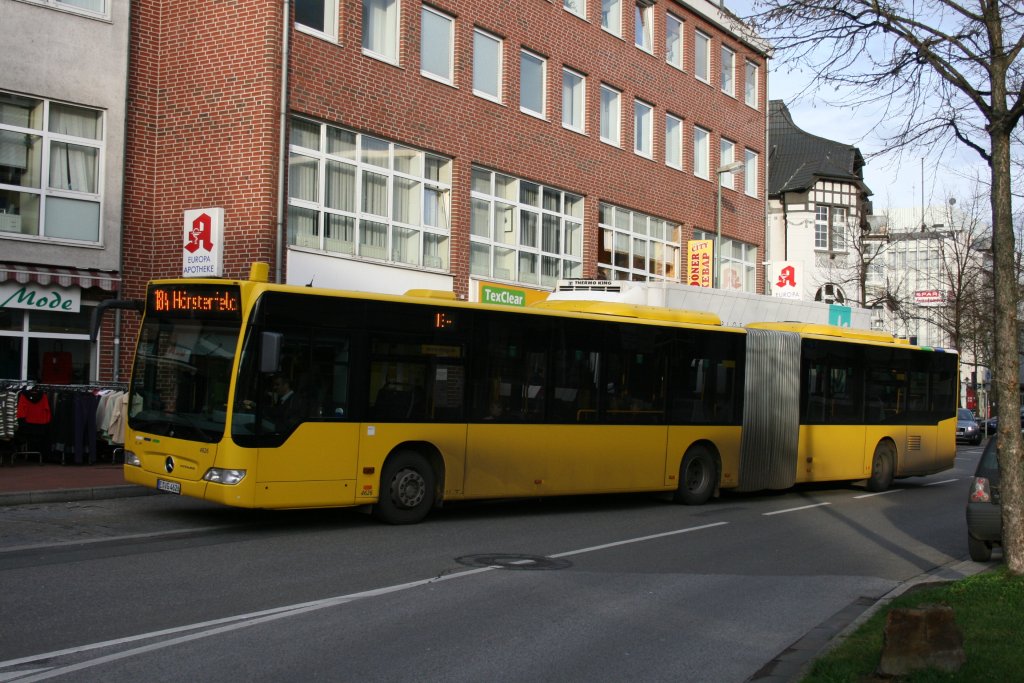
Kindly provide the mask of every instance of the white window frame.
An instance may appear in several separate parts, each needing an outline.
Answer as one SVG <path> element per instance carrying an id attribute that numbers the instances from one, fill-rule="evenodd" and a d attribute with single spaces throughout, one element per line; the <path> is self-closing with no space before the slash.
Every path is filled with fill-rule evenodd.
<path id="1" fill-rule="evenodd" d="M 471 195 L 470 276 L 520 283 L 554 289 L 558 279 L 581 278 L 583 273 L 583 224 L 585 199 L 582 195 L 473 165 L 472 170 Z M 485 214 L 483 226 L 472 222 L 479 216 L 477 210 Z M 532 233 L 525 232 L 523 227 L 528 221 L 532 226 Z M 528 199 L 527 186 L 536 197 L 532 201 Z M 524 269 L 524 264 L 532 263 L 535 268 L 531 271 Z"/>
<path id="2" fill-rule="evenodd" d="M 421 12 L 420 59 L 421 75 L 428 78 L 450 85 L 454 85 L 454 34 L 455 18 L 427 5 L 422 5 Z M 424 23 L 429 18 L 439 19 L 447 23 L 446 45 L 443 46 L 445 51 L 447 74 L 441 74 L 428 70 L 425 66 L 427 54 L 438 50 L 438 41 L 425 39 Z"/>
<path id="3" fill-rule="evenodd" d="M 302 32 L 334 42 L 337 40 L 338 15 L 338 0 L 324 0 L 324 15 L 322 18 L 325 29 L 320 30 L 300 22 L 296 17 L 295 25 L 296 29 Z M 299 8 L 296 5 L 296 16 Z"/>
<path id="4" fill-rule="evenodd" d="M 601 96 L 600 103 L 600 137 L 601 141 L 616 147 L 621 147 L 621 122 L 622 118 L 621 105 L 622 93 L 618 90 L 602 83 L 600 89 Z M 612 95 L 614 99 L 608 100 L 609 106 L 606 107 L 606 94 Z M 604 133 L 607 129 L 609 134 Z"/>
<path id="5" fill-rule="evenodd" d="M 645 52 L 653 54 L 654 46 L 654 9 L 652 0 L 634 0 L 634 40 L 635 46 Z"/>
<path id="6" fill-rule="evenodd" d="M 744 99 L 746 104 L 754 109 L 758 109 L 759 103 L 759 81 L 758 83 L 760 69 L 759 65 L 749 60 L 745 60 L 745 77 L 744 90 L 745 88 Z"/>
<path id="7" fill-rule="evenodd" d="M 720 140 L 720 150 L 719 165 L 720 167 L 733 162 L 735 159 L 736 144 L 723 136 Z M 735 190 L 735 172 L 730 171 L 723 173 L 719 173 L 720 182 L 722 187 L 731 190 Z"/>
<path id="8" fill-rule="evenodd" d="M 288 247 L 318 251 L 329 255 L 369 260 L 418 269 L 449 272 L 451 240 L 449 200 L 451 192 L 452 159 L 342 127 L 301 117 L 292 117 L 291 124 L 318 130 L 316 149 L 306 146 L 301 138 L 293 133 L 289 150 L 289 174 L 296 165 L 316 170 L 315 187 L 306 188 L 308 196 L 297 197 L 302 191 L 297 183 L 289 182 Z M 331 207 L 327 205 L 329 166 L 349 172 L 353 188 L 350 208 Z M 384 195 L 376 199 L 383 212 L 369 211 L 365 183 L 367 175 L 385 177 Z M 352 139 L 352 147 L 337 153 L 328 152 L 327 140 L 332 131 Z M 409 220 L 399 220 L 396 208 L 396 193 L 403 186 L 419 188 L 400 209 L 409 216 Z M 351 224 L 342 228 L 342 235 L 327 235 L 328 215 Z M 292 220 L 293 210 L 296 215 L 303 213 L 307 219 L 316 216 L 310 232 L 302 232 L 300 223 Z M 418 251 L 414 256 L 405 251 L 400 236 L 413 236 Z M 377 229 L 384 227 L 383 244 L 379 243 Z"/>
<path id="9" fill-rule="evenodd" d="M 681 226 L 670 221 L 607 203 L 602 202 L 599 206 L 598 222 L 598 278 L 604 280 L 633 281 L 679 281 L 680 263 L 680 244 Z"/>
<path id="10" fill-rule="evenodd" d="M 601 23 L 602 29 L 617 37 L 621 37 L 622 29 L 622 3 L 626 0 L 601 0 Z"/>
<path id="11" fill-rule="evenodd" d="M 693 150 L 694 154 L 693 167 L 694 175 L 706 180 L 710 179 L 710 142 L 711 136 L 710 131 L 698 126 L 694 126 L 693 141 Z"/>
<path id="12" fill-rule="evenodd" d="M 666 113 L 665 134 L 665 163 L 670 167 L 679 170 L 683 170 L 683 120 L 676 116 Z"/>
<path id="13" fill-rule="evenodd" d="M 503 95 L 503 63 L 504 47 L 502 39 L 479 28 L 474 28 L 473 73 L 473 90 L 474 94 L 485 99 L 500 103 Z M 493 42 L 497 47 L 497 61 L 496 70 L 494 74 L 497 93 L 492 93 L 478 89 L 476 76 L 481 65 L 476 60 L 479 51 L 478 39 Z"/>
<path id="14" fill-rule="evenodd" d="M 547 69 L 547 59 L 531 51 L 524 49 L 520 49 L 520 95 L 519 99 L 520 111 L 529 115 L 542 119 L 546 119 L 547 99 L 547 87 L 546 83 Z M 524 59 L 529 60 L 533 60 L 540 65 L 540 111 L 532 109 L 523 103 L 523 98 L 525 91 L 523 87 L 523 67 Z"/>
<path id="15" fill-rule="evenodd" d="M 756 293 L 757 289 L 757 280 L 758 246 L 723 236 L 720 245 L 721 253 L 720 266 L 723 277 L 720 284 L 723 289 Z M 738 289 L 728 286 L 725 275 L 731 268 L 738 271 L 742 286 Z M 716 233 L 694 230 L 694 239 L 701 240 L 715 240 Z"/>
<path id="16" fill-rule="evenodd" d="M 634 103 L 634 152 L 638 155 L 649 159 L 653 159 L 653 143 L 654 105 L 635 98 Z"/>
<path id="17" fill-rule="evenodd" d="M 585 133 L 586 117 L 586 76 L 567 67 L 563 67 L 562 100 L 562 124 L 565 128 L 581 133 Z M 571 89 L 567 88 L 567 79 L 575 81 Z"/>
<path id="18" fill-rule="evenodd" d="M 694 75 L 696 79 L 702 82 L 710 84 L 710 56 L 712 40 L 711 36 L 701 31 L 696 30 L 694 36 Z"/>
<path id="19" fill-rule="evenodd" d="M 93 10 L 62 0 L 24 0 L 25 2 L 40 5 L 59 10 L 94 18 L 109 19 L 112 0 L 100 0 L 103 6 L 103 10 Z"/>
<path id="20" fill-rule="evenodd" d="M 390 34 L 390 50 L 379 50 L 374 48 L 381 46 L 372 45 L 368 38 L 372 33 L 371 19 L 367 12 L 369 5 L 383 3 L 388 6 L 389 0 L 362 0 L 362 54 L 393 64 L 399 64 L 399 50 L 401 15 L 401 0 L 390 0 L 391 11 L 386 13 L 384 19 L 387 23 L 380 27 L 380 34 L 388 38 L 386 34 Z"/>
<path id="21" fill-rule="evenodd" d="M 666 44 L 665 48 L 666 62 L 670 65 L 680 70 L 684 70 L 684 51 L 685 47 L 684 32 L 685 24 L 683 20 L 671 13 L 666 13 Z M 673 55 L 676 57 L 673 61 Z"/>
<path id="22" fill-rule="evenodd" d="M 13 93 L 1 92 L 5 94 L 38 103 L 42 113 L 37 127 L 31 120 L 23 126 L 0 122 L 0 130 L 9 136 L 22 137 L 26 140 L 35 139 L 40 153 L 30 163 L 39 164 L 35 172 L 38 177 L 38 185 L 0 184 L 0 190 L 34 197 L 37 203 L 35 232 L 22 232 L 27 226 L 23 221 L 30 213 L 19 212 L 17 224 L 10 217 L 0 220 L 0 237 L 16 239 L 77 244 L 102 245 L 104 241 L 104 203 L 107 118 L 103 111 L 92 107 L 55 101 Z M 94 186 L 91 190 L 67 189 L 52 186 L 51 171 L 51 159 L 54 145 L 68 145 L 92 151 L 95 155 Z M 48 211 L 59 217 L 57 203 L 67 203 L 95 206 L 96 226 L 96 239 L 85 239 L 67 234 L 56 234 L 57 229 L 67 230 L 66 226 L 52 225 L 47 235 Z M 97 114 L 97 137 L 85 137 L 51 131 L 51 110 L 53 106 L 74 108 Z"/>
<path id="23" fill-rule="evenodd" d="M 35 330 L 32 318 L 38 312 L 28 309 L 9 309 L 9 313 L 21 317 L 20 323 L 0 331 L 0 337 L 15 341 L 17 358 L 17 376 L 7 378 L 38 382 L 42 379 L 41 368 L 32 367 L 36 372 L 30 372 L 30 361 L 37 355 L 40 361 L 46 351 L 59 349 L 70 352 L 74 355 L 78 349 L 84 349 L 83 355 L 87 359 L 89 376 L 72 378 L 79 383 L 91 383 L 96 381 L 99 372 L 101 356 L 100 351 L 106 342 L 101 330 L 98 343 L 91 343 L 88 326 L 96 306 L 95 302 L 82 301 L 79 312 L 75 314 L 68 313 L 67 330 L 78 331 L 46 332 Z M 40 310 L 37 314 L 41 317 L 49 317 L 55 314 L 47 310 Z M 30 356 L 30 347 L 36 344 L 36 354 Z"/>
<path id="24" fill-rule="evenodd" d="M 720 51 L 720 90 L 731 97 L 735 97 L 736 65 L 736 52 L 723 44 Z"/>
<path id="25" fill-rule="evenodd" d="M 758 164 L 759 156 L 757 152 L 749 149 L 745 149 L 744 170 L 744 190 L 747 195 L 753 197 L 757 197 L 758 179 Z"/>
<path id="26" fill-rule="evenodd" d="M 586 0 L 563 0 L 563 6 L 566 11 L 586 20 Z"/>
<path id="27" fill-rule="evenodd" d="M 848 250 L 846 238 L 847 222 L 851 213 L 849 207 L 823 204 L 816 204 L 815 209 L 815 251 L 826 251 L 830 253 L 844 253 Z"/>

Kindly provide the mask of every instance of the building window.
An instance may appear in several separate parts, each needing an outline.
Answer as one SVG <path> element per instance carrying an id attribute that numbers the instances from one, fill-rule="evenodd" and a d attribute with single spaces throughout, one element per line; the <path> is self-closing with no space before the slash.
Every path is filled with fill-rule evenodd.
<path id="1" fill-rule="evenodd" d="M 102 111 L 0 92 L 0 236 L 25 236 L 63 239 L 99 243 L 102 211 L 101 187 L 104 152 L 104 121 Z"/>
<path id="2" fill-rule="evenodd" d="M 449 271 L 449 245 L 450 233 L 448 203 L 451 185 L 451 163 L 449 159 L 372 136 L 299 118 L 292 118 L 290 135 L 288 237 L 290 245 L 338 254 L 443 271 Z"/>
<path id="3" fill-rule="evenodd" d="M 523 50 L 520 55 L 520 105 L 521 111 L 541 118 L 545 117 L 545 82 L 546 60 L 530 52 Z"/>
<path id="4" fill-rule="evenodd" d="M 559 279 L 582 277 L 584 200 L 582 196 L 479 167 L 472 168 L 470 234 L 470 275 L 553 288 Z"/>
<path id="5" fill-rule="evenodd" d="M 816 208 L 815 225 L 815 249 L 833 252 L 846 252 L 847 208 L 818 204 Z"/>
<path id="6" fill-rule="evenodd" d="M 563 0 L 563 7 L 568 11 L 582 18 L 586 19 L 586 4 L 585 0 Z"/>
<path id="7" fill-rule="evenodd" d="M 362 20 L 362 47 L 364 51 L 372 56 L 394 63 L 398 63 L 399 0 L 362 0 L 363 15 Z"/>
<path id="8" fill-rule="evenodd" d="M 584 126 L 585 116 L 584 112 L 585 100 L 585 77 L 580 74 L 569 69 L 565 68 L 563 74 L 562 121 L 564 127 L 579 132 L 584 132 Z"/>
<path id="9" fill-rule="evenodd" d="M 424 6 L 421 13 L 421 74 L 451 84 L 453 69 L 453 31 L 454 19 L 431 8 Z"/>
<path id="10" fill-rule="evenodd" d="M 721 51 L 720 76 L 720 86 L 723 93 L 735 97 L 735 53 L 729 48 L 722 46 Z"/>
<path id="11" fill-rule="evenodd" d="M 666 14 L 666 61 L 671 65 L 681 70 L 683 69 L 683 24 L 682 20 L 671 14 Z"/>
<path id="12" fill-rule="evenodd" d="M 653 52 L 653 0 L 636 0 L 635 5 L 635 46 L 647 52 Z"/>
<path id="13" fill-rule="evenodd" d="M 744 175 L 744 190 L 747 195 L 753 197 L 757 197 L 758 183 L 758 153 L 748 149 L 745 152 Z"/>
<path id="14" fill-rule="evenodd" d="M 744 92 L 745 102 L 747 105 L 756 109 L 758 106 L 758 83 L 759 69 L 758 65 L 749 61 L 745 61 L 745 75 Z"/>
<path id="15" fill-rule="evenodd" d="M 608 31 L 616 36 L 621 36 L 621 0 L 602 0 L 601 21 L 601 25 L 604 30 Z"/>
<path id="16" fill-rule="evenodd" d="M 33 311 L 7 308 L 0 310 L 0 377 L 52 384 L 79 384 L 95 381 L 98 364 L 89 335 L 93 306 L 83 302 L 78 312 Z M 54 359 L 60 360 L 55 373 Z"/>
<path id="17" fill-rule="evenodd" d="M 607 280 L 621 280 L 644 281 L 678 280 L 678 270 L 680 226 L 672 222 L 606 203 L 600 203 L 599 212 L 598 277 Z"/>
<path id="18" fill-rule="evenodd" d="M 710 134 L 707 130 L 694 126 L 694 142 L 693 146 L 694 158 L 694 174 L 699 177 L 709 180 L 709 144 Z"/>
<path id="19" fill-rule="evenodd" d="M 694 40 L 694 74 L 697 79 L 707 83 L 710 83 L 710 51 L 711 37 L 699 31 L 696 30 Z"/>
<path id="20" fill-rule="evenodd" d="M 105 18 L 109 17 L 109 0 L 26 0 L 32 3 L 61 9 L 72 12 L 85 15 Z"/>
<path id="21" fill-rule="evenodd" d="M 620 123 L 621 119 L 620 98 L 619 92 L 603 84 L 600 89 L 601 94 L 600 113 L 600 137 L 602 141 L 620 147 Z"/>
<path id="22" fill-rule="evenodd" d="M 332 40 L 336 38 L 337 22 L 337 0 L 295 0 L 295 23 L 301 29 L 307 29 L 311 32 L 327 37 Z"/>
<path id="23" fill-rule="evenodd" d="M 719 165 L 722 166 L 731 163 L 735 160 L 735 144 L 724 138 L 720 138 L 720 154 Z M 718 173 L 722 188 L 735 189 L 735 173 L 731 171 L 724 173 Z"/>
<path id="24" fill-rule="evenodd" d="M 634 150 L 637 154 L 648 158 L 652 158 L 653 141 L 653 107 L 639 100 L 635 100 L 634 109 L 634 135 L 635 139 Z"/>
<path id="25" fill-rule="evenodd" d="M 666 114 L 665 135 L 665 163 L 669 166 L 677 169 L 682 170 L 683 140 L 683 129 L 682 120 L 670 114 Z"/>
<path id="26" fill-rule="evenodd" d="M 758 247 L 733 239 L 723 237 L 721 242 L 720 283 L 720 288 L 749 292 L 757 292 L 757 277 Z M 716 233 L 696 230 L 694 235 L 695 239 L 715 240 Z"/>
<path id="27" fill-rule="evenodd" d="M 496 101 L 501 102 L 502 41 L 498 38 L 479 29 L 474 29 L 473 75 L 473 89 L 475 94 Z"/>

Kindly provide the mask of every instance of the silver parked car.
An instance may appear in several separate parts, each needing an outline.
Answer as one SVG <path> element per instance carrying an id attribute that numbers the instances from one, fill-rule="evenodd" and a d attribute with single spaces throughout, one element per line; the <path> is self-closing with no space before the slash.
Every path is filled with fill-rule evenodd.
<path id="1" fill-rule="evenodd" d="M 968 408 L 959 408 L 957 412 L 956 441 L 964 441 L 976 445 L 980 444 L 983 437 L 983 432 L 973 413 Z"/>
<path id="2" fill-rule="evenodd" d="M 972 560 L 986 563 L 991 557 L 993 545 L 1001 545 L 1001 533 L 1002 529 L 1000 497 L 1000 477 L 996 448 L 997 440 L 994 436 L 987 443 L 972 479 L 966 511 L 969 553 Z"/>

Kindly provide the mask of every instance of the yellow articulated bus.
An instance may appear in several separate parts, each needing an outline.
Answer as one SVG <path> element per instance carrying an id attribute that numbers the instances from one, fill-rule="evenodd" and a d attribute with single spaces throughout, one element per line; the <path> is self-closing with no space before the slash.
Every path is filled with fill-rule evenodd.
<path id="1" fill-rule="evenodd" d="M 125 480 L 162 491 L 248 508 L 370 506 L 377 517 L 389 523 L 415 523 L 443 502 L 472 499 L 651 491 L 668 493 L 678 502 L 701 505 L 723 488 L 745 491 L 789 487 L 801 482 L 867 480 L 871 490 L 885 490 L 895 477 L 931 474 L 953 466 L 958 368 L 956 353 L 907 345 L 891 336 L 818 325 L 766 323 L 740 328 L 723 327 L 715 315 L 613 303 L 556 300 L 518 309 L 466 302 L 424 291 L 394 296 L 269 284 L 265 264 L 255 264 L 249 280 L 182 279 L 153 281 L 149 286 L 131 381 L 125 465 Z"/>

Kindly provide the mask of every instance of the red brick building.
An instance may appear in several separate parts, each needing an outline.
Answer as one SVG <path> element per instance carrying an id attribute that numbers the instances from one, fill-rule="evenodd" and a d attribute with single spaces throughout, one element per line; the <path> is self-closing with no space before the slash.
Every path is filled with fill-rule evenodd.
<path id="1" fill-rule="evenodd" d="M 180 275 L 184 210 L 216 206 L 224 210 L 223 275 L 244 276 L 253 260 L 270 261 L 272 276 L 287 282 L 394 292 L 416 287 L 454 290 L 460 297 L 477 299 L 482 282 L 545 290 L 564 278 L 680 280 L 680 255 L 689 239 L 714 236 L 718 177 L 722 183 L 723 286 L 760 292 L 765 210 L 766 49 L 729 31 L 732 18 L 711 2 L 663 0 L 435 0 L 294 0 L 286 5 L 292 27 L 286 31 L 282 2 L 135 1 L 132 21 L 124 232 L 125 296 L 140 298 L 148 278 Z M 738 173 L 719 173 L 721 165 L 741 161 Z"/>

